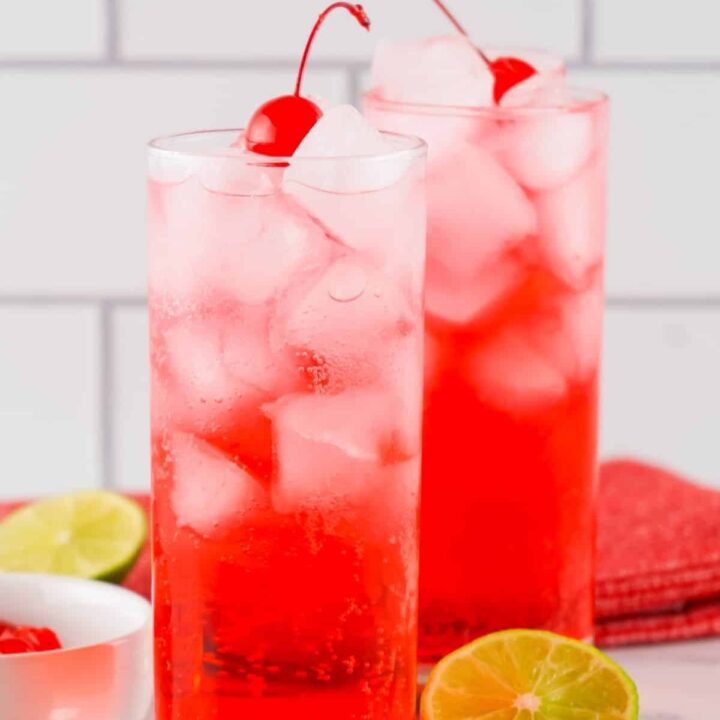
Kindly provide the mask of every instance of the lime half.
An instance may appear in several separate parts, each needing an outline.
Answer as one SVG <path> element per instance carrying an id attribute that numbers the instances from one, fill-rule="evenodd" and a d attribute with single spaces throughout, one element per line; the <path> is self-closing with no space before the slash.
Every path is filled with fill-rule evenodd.
<path id="1" fill-rule="evenodd" d="M 421 710 L 423 720 L 638 720 L 638 696 L 636 686 L 627 674 L 612 660 L 594 647 L 549 632 L 524 630 L 508 630 L 483 637 L 446 656 L 433 670 L 422 697 Z"/>
<path id="2" fill-rule="evenodd" d="M 121 582 L 132 567 L 142 548 L 147 535 L 147 524 L 144 511 L 138 504 L 122 496 L 110 492 L 90 491 L 55 497 L 33 503 L 16 511 L 0 522 L 0 571 L 23 572 L 41 572 L 116 582 Z"/>

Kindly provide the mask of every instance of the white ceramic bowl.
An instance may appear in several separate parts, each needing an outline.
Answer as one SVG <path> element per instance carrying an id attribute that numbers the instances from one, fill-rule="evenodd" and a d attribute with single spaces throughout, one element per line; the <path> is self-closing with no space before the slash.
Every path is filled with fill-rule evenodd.
<path id="1" fill-rule="evenodd" d="M 0 719 L 5 720 L 145 720 L 150 710 L 152 695 L 152 649 L 150 604 L 139 596 L 116 586 L 104 583 L 50 575 L 0 573 L 0 619 L 16 624 L 49 627 L 57 632 L 64 649 L 47 652 L 0 656 Z"/>

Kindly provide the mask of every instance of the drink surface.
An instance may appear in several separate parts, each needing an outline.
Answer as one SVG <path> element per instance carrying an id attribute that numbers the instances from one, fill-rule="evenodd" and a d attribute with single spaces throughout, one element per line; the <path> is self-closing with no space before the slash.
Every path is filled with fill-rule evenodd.
<path id="1" fill-rule="evenodd" d="M 421 300 L 424 260 L 424 178 L 421 158 L 291 162 L 288 167 L 254 164 L 239 154 L 220 157 L 152 157 L 149 196 L 151 275 L 152 394 L 157 718 L 164 720 L 272 719 L 279 718 L 410 720 L 415 702 L 417 542 L 423 318 Z M 328 122 L 342 121 L 342 114 L 327 113 Z"/>
<path id="2" fill-rule="evenodd" d="M 428 191 L 429 225 L 426 301 L 426 357 L 421 519 L 420 660 L 433 661 L 471 639 L 494 630 L 516 627 L 549 629 L 578 638 L 593 637 L 592 595 L 598 380 L 602 330 L 606 147 L 607 121 L 605 104 L 561 95 L 562 73 L 556 69 L 528 83 L 553 100 L 551 108 L 451 108 L 431 105 L 432 87 L 403 87 L 393 72 L 376 74 L 376 86 L 409 91 L 418 104 L 388 101 L 378 89 L 366 96 L 365 115 L 380 129 L 417 134 L 429 143 Z M 457 105 L 467 91 L 480 92 L 474 78 L 452 77 L 456 87 L 442 86 Z M 433 52 L 452 53 L 457 41 L 435 45 Z M 456 65 L 468 61 L 462 46 Z"/>

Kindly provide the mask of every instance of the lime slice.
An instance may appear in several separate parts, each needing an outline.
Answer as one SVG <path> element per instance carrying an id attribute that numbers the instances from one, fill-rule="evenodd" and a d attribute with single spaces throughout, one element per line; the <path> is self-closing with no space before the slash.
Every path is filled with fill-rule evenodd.
<path id="1" fill-rule="evenodd" d="M 549 632 L 525 630 L 509 630 L 482 637 L 445 657 L 433 670 L 422 697 L 421 712 L 423 720 L 565 720 L 638 720 L 638 696 L 635 684 L 615 662 L 594 647 Z"/>
<path id="2" fill-rule="evenodd" d="M 121 582 L 133 565 L 143 546 L 147 533 L 147 525 L 144 511 L 138 504 L 122 496 L 109 492 L 91 491 L 50 498 L 25 506 L 5 518 L 0 524 L 0 570 L 15 572 L 41 572 L 116 582 Z"/>

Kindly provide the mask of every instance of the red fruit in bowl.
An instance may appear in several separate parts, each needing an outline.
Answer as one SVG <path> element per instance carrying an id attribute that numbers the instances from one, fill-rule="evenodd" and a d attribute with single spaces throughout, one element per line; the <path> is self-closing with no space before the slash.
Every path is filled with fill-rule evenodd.
<path id="1" fill-rule="evenodd" d="M 0 654 L 15 654 L 31 652 L 41 652 L 61 649 L 61 644 L 55 632 L 48 628 L 38 628 L 27 626 L 18 626 L 5 622 L 0 621 Z"/>
<path id="2" fill-rule="evenodd" d="M 29 644 L 23 640 L 15 637 L 6 637 L 1 639 L 0 640 L 0 654 L 20 654 L 32 652 L 33 650 Z"/>

